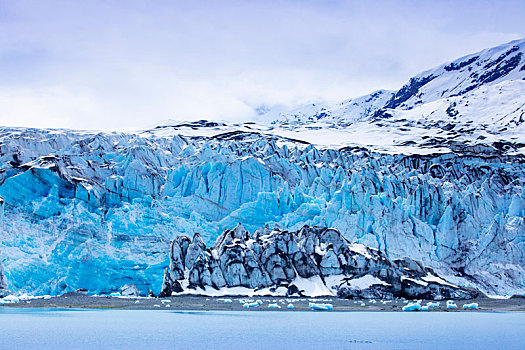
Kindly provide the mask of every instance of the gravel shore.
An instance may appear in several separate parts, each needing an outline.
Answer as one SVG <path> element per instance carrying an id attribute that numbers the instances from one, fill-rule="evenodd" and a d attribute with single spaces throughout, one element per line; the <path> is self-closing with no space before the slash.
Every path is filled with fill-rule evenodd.
<path id="1" fill-rule="evenodd" d="M 263 303 L 257 307 L 250 307 L 249 310 L 296 311 L 305 311 L 310 310 L 309 303 L 332 303 L 334 311 L 356 312 L 363 311 L 402 311 L 402 307 L 413 301 L 394 300 L 390 301 L 372 300 L 349 300 L 332 297 L 311 298 L 259 297 L 215 297 L 193 296 L 175 296 L 164 298 L 89 296 L 79 293 L 67 293 L 63 295 L 46 299 L 42 298 L 21 301 L 17 303 L 0 305 L 0 307 L 27 308 L 92 309 L 108 309 L 151 310 L 160 309 L 183 310 L 228 311 L 242 311 L 248 308 L 243 308 L 243 304 L 259 300 Z M 481 298 L 473 300 L 455 301 L 458 309 L 446 309 L 446 301 L 441 301 L 439 307 L 431 308 L 432 312 L 438 311 L 459 312 L 468 312 L 491 311 L 498 312 L 525 311 L 525 297 L 514 297 L 509 299 L 501 299 Z M 476 302 L 479 306 L 476 310 L 468 309 L 463 309 L 463 305 Z M 281 308 L 268 308 L 269 304 L 276 304 Z M 426 305 L 429 301 L 423 300 L 420 305 Z M 293 309 L 288 309 L 289 304 L 293 304 Z"/>

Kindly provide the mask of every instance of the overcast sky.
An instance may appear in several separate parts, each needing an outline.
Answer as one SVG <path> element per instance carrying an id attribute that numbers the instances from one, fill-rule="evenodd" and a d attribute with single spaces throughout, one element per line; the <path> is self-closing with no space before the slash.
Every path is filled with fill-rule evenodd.
<path id="1" fill-rule="evenodd" d="M 318 100 L 337 101 L 365 94 L 378 89 L 398 89 L 410 76 L 461 56 L 525 36 L 525 1 L 446 1 L 227 1 L 140 1 L 130 0 L 48 1 L 0 0 L 0 126 L 60 127 L 90 129 L 130 129 L 147 127 L 166 119 L 188 120 L 209 119 L 237 121 L 254 119 L 256 107 L 263 105 L 294 105 Z"/>

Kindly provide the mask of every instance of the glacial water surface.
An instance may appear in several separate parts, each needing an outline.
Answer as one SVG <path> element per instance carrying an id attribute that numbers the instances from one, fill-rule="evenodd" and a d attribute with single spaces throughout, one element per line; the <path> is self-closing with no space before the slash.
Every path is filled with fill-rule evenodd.
<path id="1" fill-rule="evenodd" d="M 182 312 L 162 310 L 148 311 L 104 310 L 70 310 L 14 309 L 0 308 L 0 349 L 221 349 L 473 349 L 523 349 L 523 331 L 525 327 L 525 313 L 442 312 L 408 313 L 357 312 L 352 313 L 334 312 L 257 311 L 235 312 Z"/>

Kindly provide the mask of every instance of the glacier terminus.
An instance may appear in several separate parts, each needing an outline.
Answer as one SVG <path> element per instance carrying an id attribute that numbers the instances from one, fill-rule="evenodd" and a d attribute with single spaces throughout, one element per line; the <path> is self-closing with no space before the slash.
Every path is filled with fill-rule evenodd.
<path id="1" fill-rule="evenodd" d="M 397 91 L 382 90 L 337 104 L 310 104 L 290 110 L 264 110 L 257 121 L 237 124 L 217 121 L 167 122 L 146 130 L 118 132 L 0 127 L 0 296 L 9 292 L 56 295 L 83 288 L 92 294 L 111 294 L 125 285 L 136 285 L 140 293 L 198 293 L 230 287 L 288 293 L 310 295 L 324 287 L 323 295 L 368 297 L 403 296 L 421 297 L 432 284 L 449 298 L 476 291 L 494 296 L 525 293 L 525 40 L 519 40 L 458 59 L 415 76 Z"/>

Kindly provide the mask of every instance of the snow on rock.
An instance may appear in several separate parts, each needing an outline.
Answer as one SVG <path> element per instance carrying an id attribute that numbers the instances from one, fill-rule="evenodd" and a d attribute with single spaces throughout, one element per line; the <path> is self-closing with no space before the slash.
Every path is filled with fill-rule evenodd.
<path id="1" fill-rule="evenodd" d="M 176 237 L 171 243 L 169 252 L 170 264 L 166 270 L 161 297 L 179 293 L 208 295 L 215 294 L 232 295 L 234 289 L 237 295 L 275 295 L 319 297 L 336 295 L 343 298 L 372 298 L 391 299 L 395 297 L 424 298 L 432 298 L 437 295 L 445 295 L 461 299 L 475 297 L 480 293 L 472 289 L 453 287 L 444 280 L 424 282 L 421 278 L 435 274 L 432 269 L 408 258 L 391 261 L 381 251 L 361 246 L 356 250 L 354 244 L 350 244 L 337 229 L 304 226 L 298 231 L 284 231 L 277 227 L 270 231 L 268 226 L 251 234 L 241 223 L 234 228 L 223 232 L 212 247 L 207 247 L 196 234 L 192 240 L 184 236 Z M 198 255 L 191 247 L 198 247 Z"/>
<path id="2" fill-rule="evenodd" d="M 500 142 L 509 145 L 508 151 L 518 151 L 523 154 L 523 143 L 525 139 L 525 125 L 522 117 L 525 110 L 525 76 L 523 67 L 525 62 L 525 38 L 466 56 L 455 61 L 424 72 L 412 78 L 397 91 L 380 90 L 365 96 L 330 105 L 316 103 L 276 114 L 271 110 L 260 118 L 270 119 L 273 132 L 278 135 L 299 139 L 326 146 L 358 146 L 396 153 L 400 152 L 421 154 L 465 150 L 464 146 L 472 147 L 483 145 L 476 151 L 491 150 L 501 146 Z"/>
<path id="3" fill-rule="evenodd" d="M 350 287 L 349 288 L 362 290 L 367 289 L 374 285 L 387 285 L 389 284 L 383 281 L 378 278 L 371 275 L 366 275 L 361 277 L 360 277 L 353 279 L 352 279 L 347 282 Z"/>

